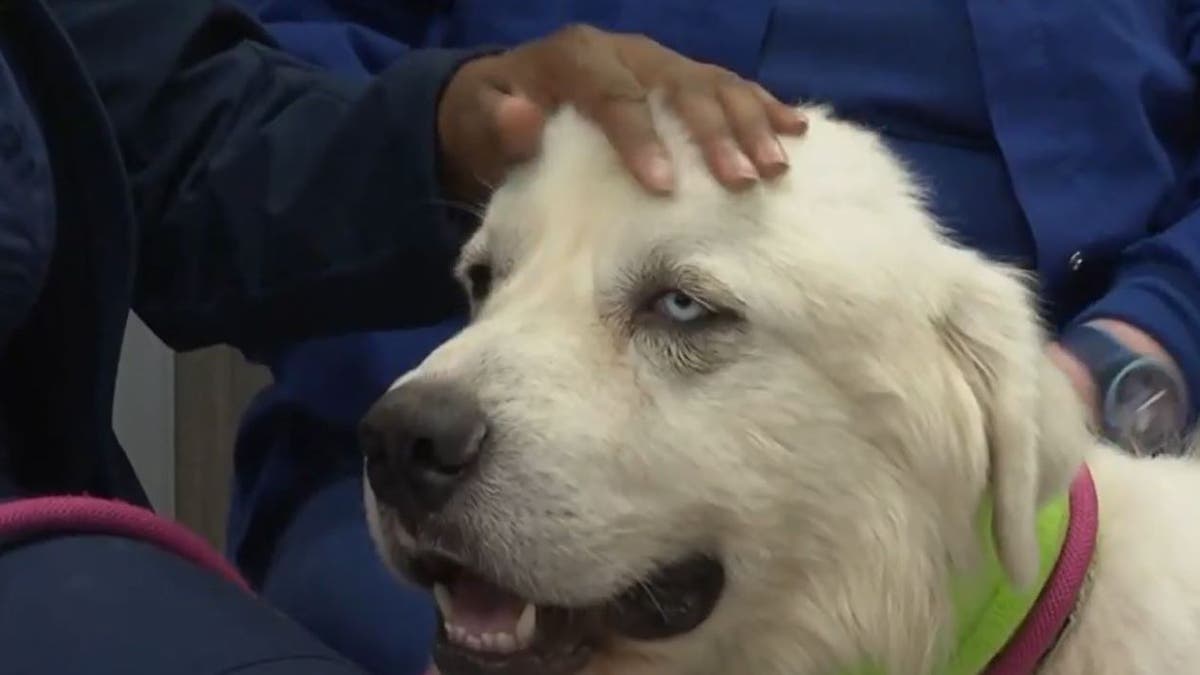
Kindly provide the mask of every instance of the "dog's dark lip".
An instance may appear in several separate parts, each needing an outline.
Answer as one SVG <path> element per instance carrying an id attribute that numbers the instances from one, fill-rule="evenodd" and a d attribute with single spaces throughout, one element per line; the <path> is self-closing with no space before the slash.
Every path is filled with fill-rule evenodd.
<path id="1" fill-rule="evenodd" d="M 605 602 L 583 607 L 566 607 L 537 604 L 538 627 L 534 642 L 524 650 L 506 654 L 476 651 L 449 641 L 444 627 L 439 627 L 436 660 L 443 675 L 570 675 L 584 669 L 593 654 L 611 640 L 659 641 L 685 634 L 699 627 L 713 612 L 724 588 L 725 578 L 723 565 L 713 556 L 697 555 L 659 568 L 656 572 Z M 424 587 L 450 583 L 467 568 L 458 561 L 440 553 L 421 552 L 408 559 L 407 570 L 411 579 Z"/>
<path id="2" fill-rule="evenodd" d="M 721 562 L 709 556 L 694 556 L 677 563 L 660 568 L 656 573 L 641 583 L 635 584 L 606 605 L 607 625 L 617 634 L 630 639 L 644 641 L 663 640 L 690 632 L 700 626 L 713 612 L 724 588 L 725 572 Z"/>
<path id="3" fill-rule="evenodd" d="M 408 561 L 407 570 L 410 577 L 413 581 L 426 588 L 431 588 L 438 583 L 444 583 L 452 580 L 464 566 L 447 555 L 439 553 L 426 552 L 413 557 Z"/>

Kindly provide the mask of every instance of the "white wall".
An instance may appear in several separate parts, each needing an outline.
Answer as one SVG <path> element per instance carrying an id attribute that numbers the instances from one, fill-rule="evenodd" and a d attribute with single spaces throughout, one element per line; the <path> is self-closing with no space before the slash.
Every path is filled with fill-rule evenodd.
<path id="1" fill-rule="evenodd" d="M 114 415 L 114 428 L 154 506 L 162 514 L 173 518 L 175 510 L 175 362 L 173 353 L 132 313 L 127 326 L 118 374 Z"/>

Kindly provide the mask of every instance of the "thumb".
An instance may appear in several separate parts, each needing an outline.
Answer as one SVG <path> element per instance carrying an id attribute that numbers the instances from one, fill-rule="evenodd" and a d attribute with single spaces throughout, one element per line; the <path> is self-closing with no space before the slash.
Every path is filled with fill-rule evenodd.
<path id="1" fill-rule="evenodd" d="M 498 183 L 513 164 L 532 158 L 538 152 L 545 115 L 540 106 L 527 97 L 511 94 L 491 83 L 474 84 L 475 91 L 464 92 L 448 99 L 439 118 L 439 133 L 442 142 L 448 186 L 459 198 L 478 199 Z"/>
<path id="2" fill-rule="evenodd" d="M 540 105 L 522 95 L 495 92 L 491 104 L 499 149 L 505 163 L 509 165 L 531 159 L 536 156 L 540 148 L 542 134 L 546 121 L 546 114 Z"/>

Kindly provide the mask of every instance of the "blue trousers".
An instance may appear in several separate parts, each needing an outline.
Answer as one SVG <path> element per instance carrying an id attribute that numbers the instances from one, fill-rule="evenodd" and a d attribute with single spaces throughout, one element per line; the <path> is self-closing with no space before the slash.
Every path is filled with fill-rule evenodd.
<path id="1" fill-rule="evenodd" d="M 363 675 L 363 671 L 287 617 L 217 575 L 146 543 L 107 536 L 61 536 L 0 548 L 0 670 L 6 675 Z"/>
<path id="2" fill-rule="evenodd" d="M 397 580 L 377 558 L 366 527 L 362 503 L 362 461 L 355 433 L 360 417 L 397 377 L 413 367 L 462 326 L 462 319 L 418 330 L 359 334 L 306 342 L 260 360 L 270 365 L 275 381 L 256 398 L 241 425 L 235 451 L 235 480 L 229 521 L 228 554 L 262 595 L 340 652 L 377 675 L 421 675 L 429 662 L 437 618 L 429 595 Z"/>
<path id="3" fill-rule="evenodd" d="M 281 540 L 261 591 L 273 604 L 307 627 L 332 647 L 377 675 L 419 675 L 428 667 L 435 633 L 436 612 L 426 593 L 400 581 L 383 566 L 373 550 L 363 515 L 361 477 L 346 477 L 315 493 L 300 509 Z"/>

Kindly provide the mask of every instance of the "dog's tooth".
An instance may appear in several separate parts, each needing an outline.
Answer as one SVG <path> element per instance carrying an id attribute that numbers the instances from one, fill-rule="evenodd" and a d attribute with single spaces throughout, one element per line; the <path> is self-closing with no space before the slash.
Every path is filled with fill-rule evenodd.
<path id="1" fill-rule="evenodd" d="M 439 584 L 435 584 L 433 588 L 433 594 L 437 605 L 441 611 L 443 620 L 448 623 L 453 619 L 453 604 L 450 592 L 444 585 Z"/>
<path id="2" fill-rule="evenodd" d="M 483 649 L 487 651 L 495 651 L 495 635 L 491 633 L 483 633 L 478 636 Z"/>
<path id="3" fill-rule="evenodd" d="M 517 643 L 516 638 L 513 634 L 507 633 L 498 633 L 493 636 L 493 646 L 498 652 L 505 653 L 511 653 L 517 650 Z"/>
<path id="4" fill-rule="evenodd" d="M 476 651 L 481 651 L 483 647 L 481 637 L 475 634 L 466 634 L 464 637 L 463 644 L 470 649 Z"/>
<path id="5" fill-rule="evenodd" d="M 525 606 L 516 624 L 515 633 L 515 646 L 522 649 L 529 646 L 532 642 L 536 631 L 536 623 L 537 613 L 536 606 L 531 603 Z"/>
<path id="6" fill-rule="evenodd" d="M 464 642 L 466 635 L 465 629 L 460 626 L 448 623 L 445 624 L 448 639 L 453 643 L 460 644 Z"/>

